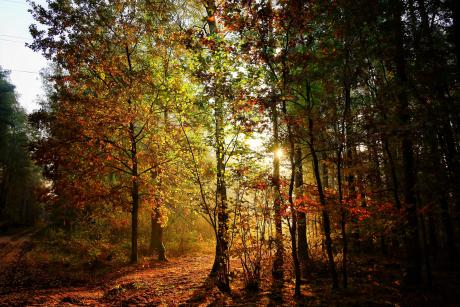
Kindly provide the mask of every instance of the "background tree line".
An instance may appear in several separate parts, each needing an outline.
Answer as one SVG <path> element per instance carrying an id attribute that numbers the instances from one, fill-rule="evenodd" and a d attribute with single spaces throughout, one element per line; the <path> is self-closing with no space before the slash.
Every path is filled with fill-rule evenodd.
<path id="1" fill-rule="evenodd" d="M 35 166 L 31 159 L 29 151 L 29 142 L 37 137 L 35 130 L 31 129 L 27 119 L 27 115 L 22 107 L 19 106 L 14 88 L 9 79 L 9 72 L 0 68 L 0 228 L 4 231 L 19 226 L 31 225 L 39 220 L 42 210 L 42 205 L 38 197 L 44 188 L 41 178 L 39 167 Z"/>

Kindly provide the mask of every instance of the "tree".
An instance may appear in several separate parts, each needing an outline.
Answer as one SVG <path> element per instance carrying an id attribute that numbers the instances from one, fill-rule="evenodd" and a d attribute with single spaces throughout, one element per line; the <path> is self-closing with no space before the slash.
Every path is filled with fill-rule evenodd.
<path id="1" fill-rule="evenodd" d="M 153 187 L 149 175 L 174 158 L 171 152 L 156 149 L 162 144 L 166 145 L 160 136 L 165 126 L 159 124 L 163 111 L 160 102 L 167 88 L 161 78 L 167 68 L 161 60 L 168 46 L 164 42 L 164 25 L 159 22 L 167 20 L 168 2 L 160 3 L 129 1 L 119 1 L 104 5 L 93 1 L 51 1 L 47 9 L 34 3 L 31 12 L 39 23 L 48 27 L 47 31 L 41 30 L 35 25 L 31 26 L 31 32 L 34 38 L 32 49 L 43 52 L 46 57 L 54 61 L 64 73 L 55 80 L 59 95 L 57 105 L 53 111 L 57 122 L 76 133 L 75 138 L 69 142 L 67 137 L 56 145 L 56 150 L 68 152 L 64 168 L 68 171 L 57 184 L 66 185 L 65 190 L 77 205 L 95 199 L 102 200 L 109 195 L 110 200 L 123 206 L 129 197 L 130 205 L 126 207 L 131 213 L 131 262 L 138 262 L 138 215 L 141 202 L 152 196 Z M 80 179 L 78 185 L 73 184 L 75 178 Z M 84 153 L 83 157 L 79 156 L 80 151 Z"/>
<path id="2" fill-rule="evenodd" d="M 28 150 L 30 141 L 35 137 L 36 131 L 28 124 L 25 110 L 20 107 L 16 99 L 15 88 L 8 79 L 8 72 L 0 68 L 0 220 L 6 220 L 13 224 L 24 225 L 29 225 L 34 224 L 39 217 L 40 211 L 40 205 L 37 200 L 36 196 L 43 188 L 39 171 L 33 164 Z"/>

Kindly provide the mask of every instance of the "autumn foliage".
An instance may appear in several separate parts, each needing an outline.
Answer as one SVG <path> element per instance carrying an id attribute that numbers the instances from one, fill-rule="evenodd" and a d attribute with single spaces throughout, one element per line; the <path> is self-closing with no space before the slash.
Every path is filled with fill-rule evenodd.
<path id="1" fill-rule="evenodd" d="M 40 133 L 31 145 L 34 162 L 41 167 L 48 182 L 47 191 L 41 191 L 50 215 L 48 222 L 54 236 L 62 232 L 78 238 L 87 236 L 102 246 L 124 246 L 116 251 L 135 263 L 155 253 L 163 262 L 171 255 L 200 250 L 215 254 L 209 278 L 225 296 L 231 296 L 233 286 L 255 291 L 267 288 L 267 281 L 277 285 L 289 283 L 292 294 L 300 300 L 315 275 L 326 272 L 333 290 L 358 287 L 362 260 L 378 258 L 371 270 L 388 261 L 395 262 L 399 273 L 390 283 L 406 290 L 433 285 L 443 259 L 452 265 L 458 257 L 459 175 L 459 77 L 458 6 L 455 1 L 245 1 L 49 0 L 46 5 L 31 3 L 31 11 L 36 23 L 29 28 L 34 39 L 30 47 L 46 56 L 52 64 L 44 76 L 49 91 L 42 108 L 29 117 Z M 112 258 L 104 252 L 96 252 L 95 259 Z"/>

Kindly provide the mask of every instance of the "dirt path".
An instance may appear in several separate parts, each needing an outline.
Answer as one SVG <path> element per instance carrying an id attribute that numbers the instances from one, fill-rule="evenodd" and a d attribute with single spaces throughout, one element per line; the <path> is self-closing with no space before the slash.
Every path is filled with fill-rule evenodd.
<path id="1" fill-rule="evenodd" d="M 3 295 L 0 295 L 0 306 L 22 305 L 35 306 L 57 306 L 67 305 L 90 306 L 96 305 L 101 306 L 137 306 L 162 304 L 175 305 L 187 302 L 202 285 L 206 278 L 212 264 L 212 256 L 189 256 L 173 259 L 166 263 L 149 263 L 142 264 L 127 273 L 117 272 L 110 274 L 96 285 L 84 287 L 61 288 L 42 290 L 23 290 Z"/>
<path id="2" fill-rule="evenodd" d="M 0 236 L 0 267 L 9 266 L 17 261 L 26 251 L 30 242 L 31 237 L 38 231 L 31 229 L 26 229 L 22 231 L 12 235 L 8 235 Z"/>
<path id="3" fill-rule="evenodd" d="M 294 289 L 292 277 L 287 274 L 284 280 L 275 282 L 268 277 L 270 272 L 262 275 L 260 292 L 250 293 L 243 291 L 242 277 L 237 274 L 232 279 L 232 294 L 224 294 L 205 282 L 213 262 L 213 255 L 197 255 L 170 259 L 166 264 L 156 261 L 145 262 L 135 266 L 126 266 L 115 269 L 103 276 L 76 286 L 66 286 L 62 279 L 54 286 L 44 283 L 33 274 L 11 275 L 21 281 L 28 277 L 34 280 L 19 287 L 10 282 L 9 288 L 0 286 L 0 306 L 176 306 L 181 305 L 204 306 L 208 305 L 217 306 L 227 305 L 254 306 L 266 305 L 277 306 L 307 305 L 312 306 L 444 306 L 458 301 L 445 298 L 446 291 L 435 291 L 430 294 L 424 289 L 410 293 L 401 294 L 389 267 L 378 267 L 362 264 L 363 270 L 355 270 L 350 289 L 331 290 L 329 275 L 323 271 L 312 272 L 310 278 L 302 287 L 302 298 L 293 300 Z M 28 258 L 20 256 L 27 250 L 28 243 L 27 234 L 7 243 L 9 247 L 1 251 L 1 255 L 5 255 L 10 266 L 18 265 L 13 269 L 18 272 L 27 267 L 24 263 L 13 260 L 17 257 Z M 53 270 L 48 268 L 45 273 L 50 276 Z M 0 271 L 0 279 L 5 277 L 4 271 Z M 239 268 L 236 262 L 231 264 L 233 268 Z"/>
<path id="4" fill-rule="evenodd" d="M 294 287 L 292 276 L 287 273 L 284 280 L 275 282 L 270 277 L 270 270 L 261 275 L 261 288 L 259 292 L 244 292 L 241 273 L 238 271 L 241 267 L 237 259 L 232 259 L 232 294 L 224 294 L 205 282 L 213 262 L 213 255 L 193 255 L 177 258 L 171 258 L 168 262 L 146 261 L 135 266 L 112 267 L 110 272 L 103 275 L 93 274 L 91 278 L 86 277 L 78 280 L 61 266 L 53 267 L 29 259 L 33 253 L 27 254 L 33 245 L 31 238 L 34 232 L 24 232 L 18 235 L 0 238 L 0 306 L 151 306 L 155 305 L 172 306 L 183 305 L 252 305 L 291 306 L 295 304 L 313 306 L 395 306 L 399 305 L 416 306 L 443 306 L 456 301 L 456 298 L 446 299 L 447 294 L 453 295 L 457 292 L 448 290 L 456 286 L 457 282 L 448 288 L 442 287 L 428 295 L 424 289 L 402 295 L 398 286 L 399 278 L 393 262 L 378 266 L 363 258 L 361 264 L 352 270 L 352 283 L 349 289 L 332 291 L 327 271 L 318 266 L 318 271 L 312 271 L 308 280 L 302 287 L 302 297 L 297 301 L 293 299 Z M 289 263 L 285 263 L 285 271 L 289 271 Z"/>
<path id="5" fill-rule="evenodd" d="M 41 289 L 35 286 L 11 287 L 18 280 L 32 279 L 32 285 L 34 277 L 27 273 L 34 269 L 29 268 L 23 260 L 26 253 L 31 250 L 33 244 L 31 238 L 37 231 L 28 229 L 12 235 L 0 236 L 0 306 L 59 306 L 66 305 L 89 306 L 127 306 L 131 305 L 139 306 L 146 305 L 171 304 L 175 305 L 187 302 L 203 284 L 213 263 L 213 257 L 209 255 L 202 255 L 174 258 L 165 263 L 161 262 L 145 262 L 136 266 L 124 267 L 84 286 L 76 287 L 56 287 Z M 38 279 L 34 283 L 41 283 Z"/>

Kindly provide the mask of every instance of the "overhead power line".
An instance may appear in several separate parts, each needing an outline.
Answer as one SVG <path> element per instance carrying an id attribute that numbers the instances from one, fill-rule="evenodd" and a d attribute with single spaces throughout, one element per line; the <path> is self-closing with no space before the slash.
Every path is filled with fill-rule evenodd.
<path id="1" fill-rule="evenodd" d="M 26 73 L 35 74 L 39 75 L 41 73 L 33 71 L 22 70 L 10 69 L 6 69 L 4 70 L 15 72 Z"/>
<path id="2" fill-rule="evenodd" d="M 29 40 L 31 39 L 26 37 L 20 36 L 10 35 L 4 34 L 0 34 L 0 37 L 4 37 L 18 39 L 25 40 Z"/>
<path id="3" fill-rule="evenodd" d="M 26 5 L 28 4 L 24 1 L 8 0 L 0 0 L 0 1 L 5 2 L 13 3 L 18 4 Z"/>
<path id="4" fill-rule="evenodd" d="M 31 41 L 17 40 L 2 38 L 0 38 L 0 41 L 4 41 L 18 43 L 27 43 Z"/>

